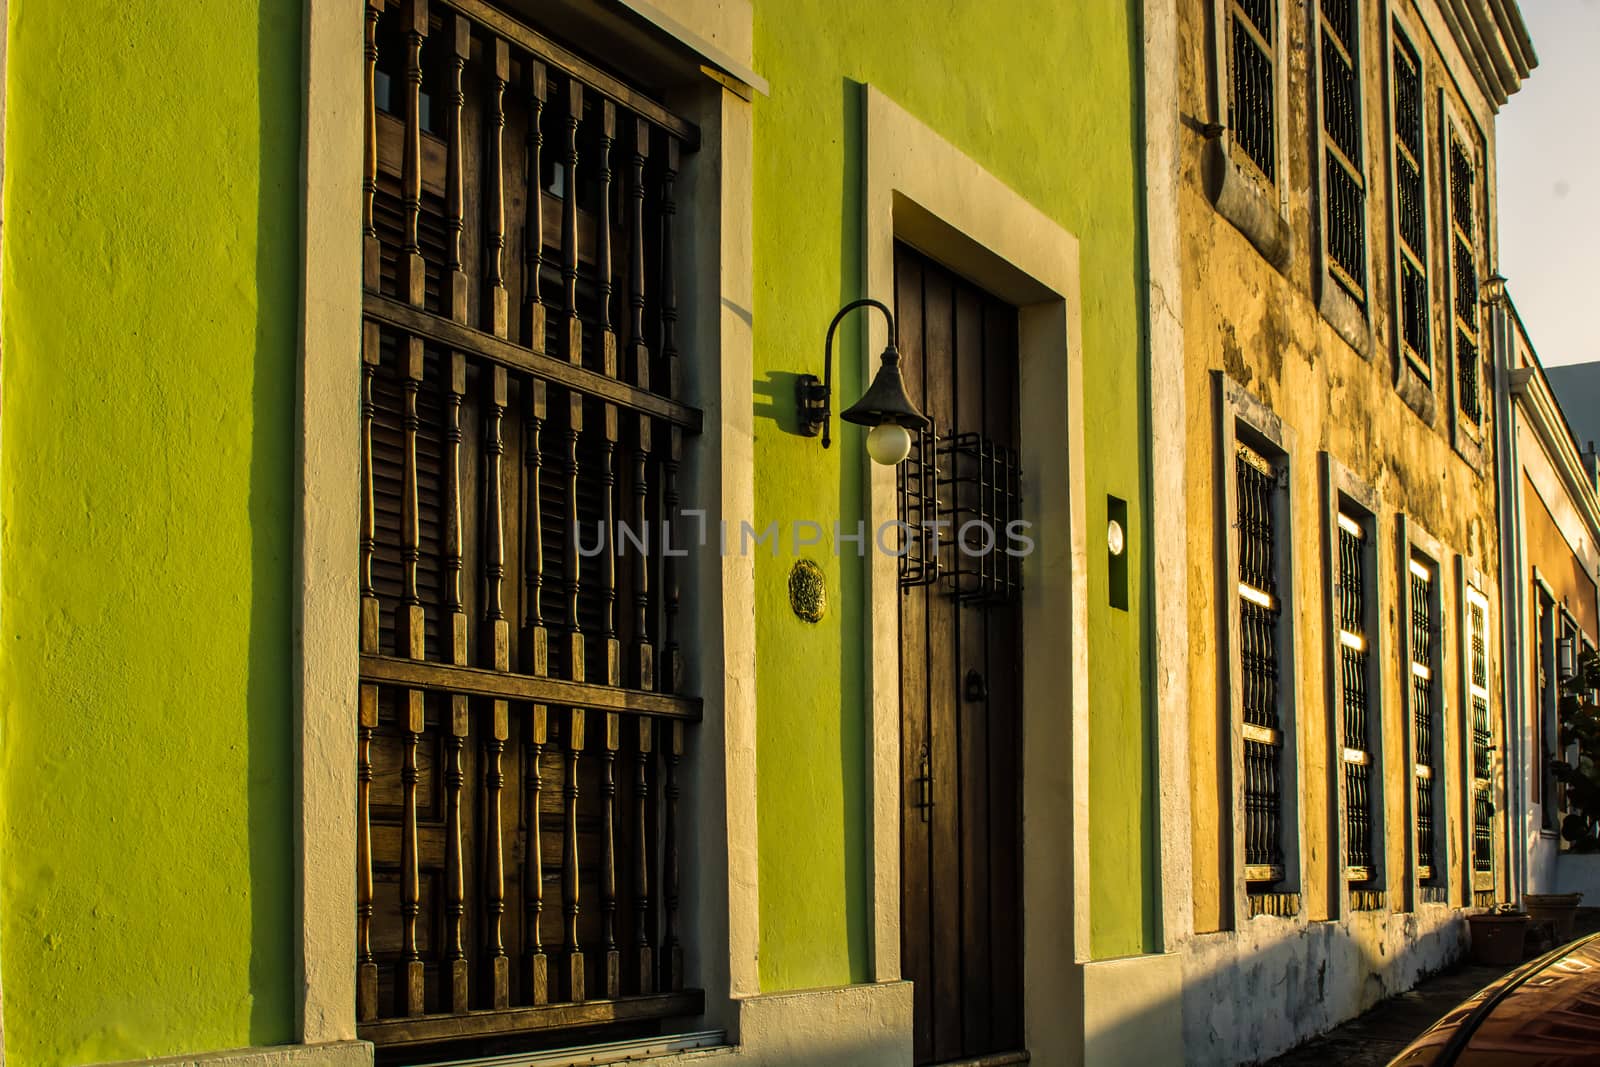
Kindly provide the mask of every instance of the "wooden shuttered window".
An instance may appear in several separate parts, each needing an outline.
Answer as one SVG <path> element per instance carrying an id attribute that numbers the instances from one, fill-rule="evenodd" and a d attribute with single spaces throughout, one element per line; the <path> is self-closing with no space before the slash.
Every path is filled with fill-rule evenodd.
<path id="1" fill-rule="evenodd" d="M 1268 185 L 1276 184 L 1278 103 L 1276 87 L 1276 70 L 1279 59 L 1277 45 L 1277 0 L 1225 0 L 1228 62 L 1227 113 L 1234 147 Z"/>
<path id="2" fill-rule="evenodd" d="M 676 321 L 677 170 L 698 132 L 651 98 L 481 0 L 367 0 L 364 309 L 361 375 L 362 498 L 358 811 L 357 1015 L 361 1036 L 387 1047 L 546 1034 L 651 1033 L 664 1018 L 699 1014 L 704 998 L 684 983 L 680 799 L 688 787 L 684 758 L 702 707 L 684 688 L 679 564 L 659 549 L 661 524 L 678 509 L 684 444 L 701 426 L 701 413 L 683 401 Z M 609 535 L 617 522 L 653 535 L 648 544 Z"/>
<path id="3" fill-rule="evenodd" d="M 1444 819 L 1443 795 L 1440 786 L 1444 746 L 1440 718 L 1439 606 L 1436 568 L 1432 562 L 1414 554 L 1409 561 L 1407 570 L 1410 635 L 1408 672 L 1409 709 L 1412 718 L 1415 857 L 1416 876 L 1421 883 L 1442 885 L 1446 874 L 1439 850 Z"/>
<path id="4" fill-rule="evenodd" d="M 1427 214 L 1429 198 L 1424 133 L 1425 117 L 1423 67 L 1419 54 L 1397 22 L 1393 27 L 1391 64 L 1392 84 L 1393 164 L 1396 231 L 1395 265 L 1397 288 L 1398 337 L 1407 366 L 1426 381 L 1432 381 L 1432 336 Z"/>
<path id="5" fill-rule="evenodd" d="M 1365 887 L 1377 880 L 1381 846 L 1374 833 L 1380 782 L 1377 682 L 1373 668 L 1368 619 L 1374 616 L 1369 526 L 1366 522 L 1341 510 L 1336 513 L 1338 621 L 1338 652 L 1343 779 L 1345 794 L 1345 878 L 1353 886 Z"/>
<path id="6" fill-rule="evenodd" d="M 1358 305 L 1366 305 L 1367 209 L 1363 99 L 1359 45 L 1360 27 L 1360 6 L 1356 0 L 1319 0 L 1319 22 L 1323 172 L 1322 216 L 1326 257 L 1330 274 Z"/>
<path id="7" fill-rule="evenodd" d="M 1455 363 L 1457 408 L 1462 420 L 1475 432 L 1483 421 L 1481 378 L 1481 305 L 1479 297 L 1479 271 L 1477 213 L 1478 189 L 1476 155 L 1452 122 L 1446 121 L 1446 154 L 1449 173 L 1448 228 L 1452 286 L 1451 298 L 1452 350 Z"/>
<path id="8" fill-rule="evenodd" d="M 1285 738 L 1282 687 L 1293 682 L 1282 677 L 1284 660 L 1280 622 L 1283 611 L 1279 575 L 1284 562 L 1277 496 L 1281 491 L 1279 465 L 1254 449 L 1240 443 L 1235 458 L 1238 557 L 1236 601 L 1239 614 L 1245 828 L 1244 845 L 1245 881 L 1250 892 L 1271 891 L 1285 876 Z"/>

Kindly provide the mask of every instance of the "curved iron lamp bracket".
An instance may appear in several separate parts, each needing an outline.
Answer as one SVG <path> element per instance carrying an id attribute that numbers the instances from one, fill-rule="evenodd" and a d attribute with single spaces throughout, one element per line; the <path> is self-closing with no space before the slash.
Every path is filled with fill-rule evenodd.
<path id="1" fill-rule="evenodd" d="M 830 447 L 831 438 L 832 345 L 837 328 L 847 314 L 858 308 L 871 307 L 880 310 L 887 320 L 889 341 L 887 353 L 895 353 L 897 359 L 897 331 L 892 311 L 883 302 L 870 298 L 862 298 L 851 302 L 842 307 L 830 323 L 826 337 L 824 378 L 819 382 L 815 375 L 805 374 L 799 375 L 796 382 L 796 398 L 801 434 L 811 437 L 821 434 L 823 448 Z"/>

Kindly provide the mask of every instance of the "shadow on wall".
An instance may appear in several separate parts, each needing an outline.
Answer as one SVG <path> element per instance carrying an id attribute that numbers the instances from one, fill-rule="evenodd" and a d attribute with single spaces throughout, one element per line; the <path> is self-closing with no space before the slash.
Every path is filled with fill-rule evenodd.
<path id="1" fill-rule="evenodd" d="M 1467 945 L 1466 923 L 1456 911 L 1441 912 L 1435 922 L 1425 925 L 1416 912 L 1355 912 L 1347 922 L 1326 921 L 1303 924 L 1267 917 L 1251 920 L 1243 932 L 1196 936 L 1183 958 L 1183 1048 L 1190 1064 L 1230 1064 L 1265 1061 L 1365 1011 L 1383 999 L 1412 988 L 1422 978 L 1455 962 Z"/>
<path id="2" fill-rule="evenodd" d="M 251 567 L 247 745 L 250 930 L 250 1041 L 261 1046 L 292 1040 L 295 1027 L 293 997 L 293 760 L 290 667 L 292 623 L 293 471 L 299 255 L 299 165 L 301 130 L 301 19 L 298 5 L 261 3 L 258 18 L 259 179 L 256 230 L 257 317 L 252 410 L 249 512 Z"/>

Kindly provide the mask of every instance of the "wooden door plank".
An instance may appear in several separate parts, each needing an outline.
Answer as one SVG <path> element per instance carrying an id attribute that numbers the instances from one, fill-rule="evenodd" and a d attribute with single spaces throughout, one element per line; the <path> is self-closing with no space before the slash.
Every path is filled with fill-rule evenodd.
<path id="1" fill-rule="evenodd" d="M 927 598 L 929 644 L 929 748 L 934 788 L 931 847 L 934 1050 L 938 1060 L 959 1057 L 962 1047 L 959 798 L 957 715 L 958 682 L 955 669 L 955 602 L 940 589 Z M 947 430 L 954 423 L 954 295 L 951 275 L 930 269 L 924 273 L 923 342 L 926 362 L 924 410 L 938 427 Z"/>
<path id="2" fill-rule="evenodd" d="M 930 825 L 918 803 L 922 757 L 927 739 L 927 671 L 926 586 L 904 590 L 900 596 L 901 658 L 901 742 L 902 912 L 901 916 L 902 972 L 913 984 L 914 1055 L 918 1063 L 929 1061 L 933 1052 L 932 1011 L 932 956 L 929 899 Z M 919 263 L 898 247 L 896 251 L 896 296 L 899 343 L 908 393 L 916 404 L 923 404 L 925 357 L 922 344 L 922 271 Z"/>
<path id="3" fill-rule="evenodd" d="M 957 718 L 960 865 L 958 870 L 962 954 L 960 973 L 964 1055 L 975 1055 L 991 1051 L 991 950 L 990 925 L 988 700 L 966 691 L 969 670 L 988 687 L 987 620 L 992 609 L 981 603 L 965 603 L 956 608 L 956 676 L 961 688 Z M 986 387 L 990 379 L 1004 380 L 1010 369 L 984 360 L 985 295 L 970 285 L 959 284 L 955 295 L 955 427 L 986 430 Z"/>
<path id="4" fill-rule="evenodd" d="M 1017 1048 L 1022 1044 L 1021 842 L 1020 721 L 1021 701 L 1020 612 L 1015 603 L 990 608 L 987 632 L 987 673 L 990 685 L 989 758 L 990 935 L 993 966 L 991 993 L 991 1043 L 995 1049 Z M 996 441 L 1017 444 L 1017 320 L 1015 310 L 995 303 L 987 308 L 984 337 L 985 391 L 985 429 Z"/>

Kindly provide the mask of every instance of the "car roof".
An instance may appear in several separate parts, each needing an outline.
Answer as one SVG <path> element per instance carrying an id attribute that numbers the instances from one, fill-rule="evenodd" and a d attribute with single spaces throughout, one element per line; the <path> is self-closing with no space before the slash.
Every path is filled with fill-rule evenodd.
<path id="1" fill-rule="evenodd" d="M 1483 1067 L 1537 1063 L 1544 1067 L 1600 1063 L 1600 933 L 1557 949 L 1507 974 L 1452 1010 L 1390 1062 L 1392 1067 Z"/>

